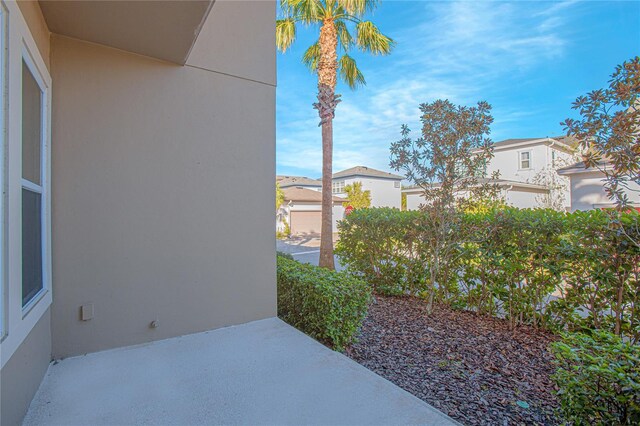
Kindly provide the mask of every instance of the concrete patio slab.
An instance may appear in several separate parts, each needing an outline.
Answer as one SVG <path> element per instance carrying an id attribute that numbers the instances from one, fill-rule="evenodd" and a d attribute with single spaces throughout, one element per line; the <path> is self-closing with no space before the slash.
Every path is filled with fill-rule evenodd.
<path id="1" fill-rule="evenodd" d="M 276 318 L 272 318 L 242 325 L 135 346 L 70 358 L 51 365 L 24 421 L 24 425 L 140 425 L 265 424 L 410 424 L 451 425 L 457 423 L 422 401 L 346 357 L 327 348 Z"/>

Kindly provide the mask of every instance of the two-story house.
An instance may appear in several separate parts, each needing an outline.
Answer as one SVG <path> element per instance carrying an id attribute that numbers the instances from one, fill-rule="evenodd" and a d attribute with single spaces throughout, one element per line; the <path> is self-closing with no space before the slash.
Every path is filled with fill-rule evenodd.
<path id="1" fill-rule="evenodd" d="M 276 229 L 281 232 L 286 230 L 288 225 L 291 235 L 315 235 L 320 233 L 322 204 L 321 197 L 322 184 L 321 180 L 300 176 L 293 176 L 277 175 L 276 181 L 285 194 L 285 201 L 276 214 Z M 334 173 L 332 182 L 333 204 L 333 231 L 337 233 L 337 222 L 343 218 L 345 213 L 344 203 L 348 198 L 344 188 L 356 182 L 362 183 L 362 191 L 370 191 L 371 201 L 371 207 L 390 207 L 401 208 L 401 176 L 363 166 L 358 166 Z"/>
<path id="2" fill-rule="evenodd" d="M 401 208 L 401 182 L 404 177 L 364 166 L 356 166 L 333 174 L 332 187 L 333 194 L 339 196 L 346 196 L 345 187 L 356 182 L 362 182 L 362 191 L 369 191 L 371 196 L 371 207 L 388 207 Z"/>
<path id="3" fill-rule="evenodd" d="M 494 143 L 494 156 L 487 164 L 485 168 L 487 179 L 497 172 L 500 178 L 484 181 L 495 183 L 500 188 L 502 197 L 507 204 L 521 208 L 547 207 L 562 210 L 567 210 L 571 207 L 569 179 L 557 174 L 556 170 L 575 162 L 575 145 L 573 139 L 564 136 L 558 137 L 508 139 Z M 403 192 L 407 198 L 407 209 L 414 209 L 424 202 L 423 191 L 413 186 L 405 188 Z"/>
<path id="4" fill-rule="evenodd" d="M 300 186 L 288 186 L 283 189 L 284 197 L 284 201 L 276 213 L 276 229 L 281 232 L 285 232 L 288 225 L 290 235 L 306 235 L 310 236 L 319 235 L 321 231 L 322 195 L 320 189 L 316 190 L 307 188 Z M 334 234 L 338 232 L 337 223 L 344 218 L 345 210 L 343 204 L 347 199 L 333 195 L 332 200 L 332 225 Z"/>

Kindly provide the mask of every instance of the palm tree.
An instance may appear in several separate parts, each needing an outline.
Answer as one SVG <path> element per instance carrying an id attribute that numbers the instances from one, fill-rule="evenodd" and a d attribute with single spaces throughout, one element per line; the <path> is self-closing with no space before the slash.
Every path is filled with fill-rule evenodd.
<path id="1" fill-rule="evenodd" d="M 332 230 L 332 178 L 333 120 L 336 106 L 340 100 L 335 91 L 338 73 L 343 81 L 352 89 L 366 84 L 363 74 L 358 68 L 355 61 L 348 53 L 354 48 L 377 55 L 388 55 L 395 44 L 392 39 L 382 34 L 373 22 L 363 19 L 364 15 L 376 8 L 378 0 L 280 0 L 282 16 L 276 23 L 276 42 L 278 49 L 284 53 L 289 49 L 295 40 L 297 24 L 319 26 L 319 39 L 307 49 L 303 56 L 303 61 L 318 77 L 318 89 L 317 102 L 313 105 L 318 111 L 322 133 L 323 166 L 322 171 L 322 217 L 320 255 L 319 266 L 334 269 Z M 355 28 L 355 37 L 351 34 Z M 343 55 L 338 59 L 338 52 Z"/>

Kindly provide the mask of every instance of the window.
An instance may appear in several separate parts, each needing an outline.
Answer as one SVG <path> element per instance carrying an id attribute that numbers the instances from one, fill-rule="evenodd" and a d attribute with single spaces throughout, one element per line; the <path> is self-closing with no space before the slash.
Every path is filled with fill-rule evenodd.
<path id="1" fill-rule="evenodd" d="M 42 116 L 43 104 L 43 95 L 42 90 L 24 59 L 22 65 L 22 307 L 26 306 L 44 287 L 43 267 L 42 220 L 43 222 L 42 205 L 43 188 L 42 184 L 43 122 Z"/>
<path id="2" fill-rule="evenodd" d="M 529 151 L 524 151 L 519 153 L 520 157 L 520 163 L 519 161 L 520 167 L 518 168 L 523 169 L 530 169 L 531 167 L 531 152 Z"/>
<path id="3" fill-rule="evenodd" d="M 343 193 L 344 193 L 345 183 L 344 181 L 337 181 L 339 182 L 334 181 L 333 183 L 332 181 L 332 193 L 336 194 Z"/>
<path id="4" fill-rule="evenodd" d="M 7 134 L 5 121 L 6 101 L 6 65 L 7 41 L 6 11 L 3 3 L 0 3 L 0 133 L 1 131 L 0 140 L 0 342 L 5 334 L 5 315 L 6 311 L 5 300 L 6 291 L 5 268 L 5 254 L 4 249 L 5 233 L 4 226 L 6 214 L 5 187 L 6 178 L 4 165 L 6 156 L 6 140 Z"/>
<path id="5" fill-rule="evenodd" d="M 399 188 L 401 187 L 400 182 L 401 181 L 397 181 L 395 182 L 394 183 L 394 188 Z"/>
<path id="6" fill-rule="evenodd" d="M 0 295 L 0 368 L 7 362 L 49 308 L 52 301 L 51 283 L 50 182 L 50 129 L 51 79 L 48 70 L 17 4 L 3 1 L 0 5 L 0 80 L 2 86 L 0 93 L 1 104 L 0 119 L 2 136 L 0 140 L 0 252 L 0 280 L 2 284 Z M 10 238 L 7 229 L 15 236 Z"/>

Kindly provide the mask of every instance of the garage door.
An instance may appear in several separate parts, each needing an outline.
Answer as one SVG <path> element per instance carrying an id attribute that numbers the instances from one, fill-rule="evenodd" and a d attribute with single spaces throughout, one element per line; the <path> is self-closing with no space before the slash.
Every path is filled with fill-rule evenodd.
<path id="1" fill-rule="evenodd" d="M 290 217 L 291 221 L 290 226 L 292 234 L 320 234 L 321 228 L 321 211 L 290 211 Z"/>

